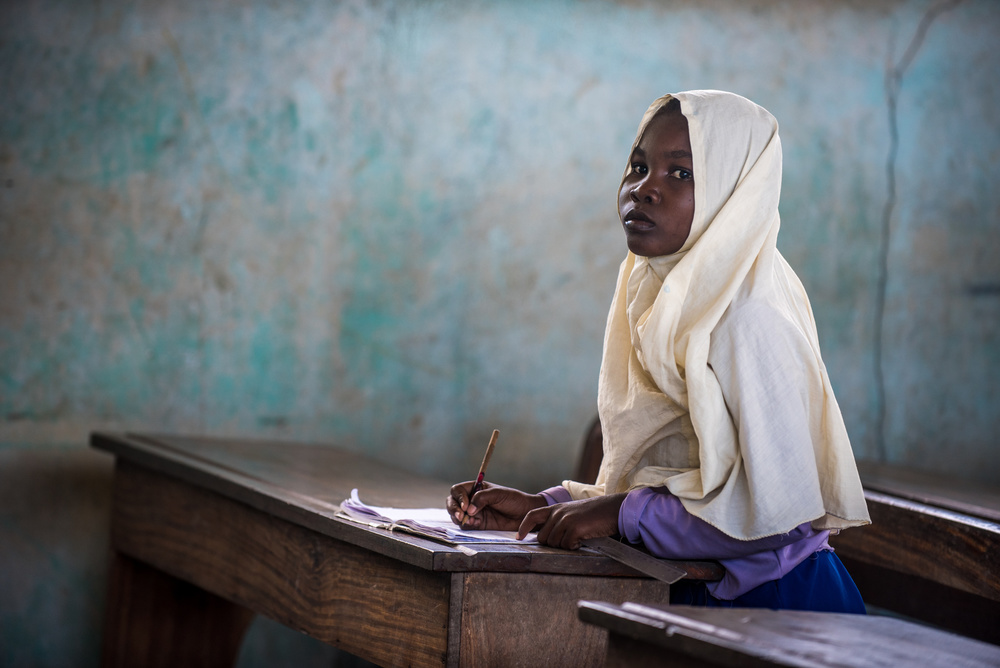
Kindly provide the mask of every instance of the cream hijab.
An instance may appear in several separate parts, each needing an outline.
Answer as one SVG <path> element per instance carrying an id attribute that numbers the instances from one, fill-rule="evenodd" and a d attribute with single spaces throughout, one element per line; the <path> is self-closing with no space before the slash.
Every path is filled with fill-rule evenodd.
<path id="1" fill-rule="evenodd" d="M 636 145 L 653 116 L 675 97 L 688 121 L 693 157 L 695 212 L 690 235 L 677 254 L 647 259 L 629 253 L 622 265 L 607 324 L 599 386 L 598 404 L 604 439 L 604 457 L 596 485 L 564 482 L 574 499 L 628 491 L 645 486 L 665 486 L 691 513 L 735 538 L 746 540 L 786 532 L 808 521 L 817 529 L 838 529 L 870 522 L 849 439 L 822 360 L 813 315 L 803 286 L 776 248 L 781 170 L 781 152 L 777 123 L 770 113 L 739 95 L 717 91 L 692 91 L 661 97 L 650 106 L 639 125 Z M 767 329 L 771 320 L 788 329 L 790 321 L 800 340 L 787 354 L 796 355 L 806 393 L 808 434 L 794 442 L 754 441 L 750 455 L 737 432 L 747 420 L 780 421 L 794 409 L 800 412 L 792 419 L 802 424 L 801 407 L 765 398 L 765 410 L 742 416 L 739 427 L 732 420 L 710 360 L 711 335 L 729 308 L 750 300 L 759 307 L 747 310 Z M 738 375 L 741 351 L 735 351 L 732 367 Z M 755 387 L 756 378 L 741 378 L 741 387 Z"/>

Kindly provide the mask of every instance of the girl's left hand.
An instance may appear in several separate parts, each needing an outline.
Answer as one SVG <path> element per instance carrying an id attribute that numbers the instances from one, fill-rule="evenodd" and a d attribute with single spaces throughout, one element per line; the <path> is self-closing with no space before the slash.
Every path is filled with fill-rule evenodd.
<path id="1" fill-rule="evenodd" d="M 538 527 L 538 541 L 545 545 L 567 549 L 578 549 L 582 541 L 587 539 L 618 534 L 618 515 L 626 494 L 622 493 L 540 507 L 528 512 L 521 523 L 517 534 L 519 539 Z"/>

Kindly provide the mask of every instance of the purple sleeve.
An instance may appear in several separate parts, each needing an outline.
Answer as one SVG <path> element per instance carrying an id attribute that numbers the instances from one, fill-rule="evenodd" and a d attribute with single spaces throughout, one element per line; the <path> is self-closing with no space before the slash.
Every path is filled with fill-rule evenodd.
<path id="1" fill-rule="evenodd" d="M 545 498 L 547 505 L 553 505 L 557 503 L 563 503 L 571 501 L 572 497 L 567 489 L 561 486 L 557 486 L 545 490 L 539 493 Z"/>
<path id="2" fill-rule="evenodd" d="M 764 551 L 776 550 L 806 538 L 814 533 L 808 522 L 787 533 L 746 541 L 735 539 L 687 512 L 678 498 L 667 492 L 665 488 L 639 488 L 628 493 L 619 513 L 619 532 L 631 542 L 644 544 L 651 553 L 661 558 L 676 559 L 728 559 L 737 558 Z"/>

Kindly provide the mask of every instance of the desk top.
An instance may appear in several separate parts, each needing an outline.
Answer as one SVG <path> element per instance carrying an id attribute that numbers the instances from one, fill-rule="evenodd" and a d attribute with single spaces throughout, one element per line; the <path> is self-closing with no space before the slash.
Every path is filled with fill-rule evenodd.
<path id="1" fill-rule="evenodd" d="M 866 461 L 858 461 L 858 468 L 865 490 L 878 492 L 1000 523 L 1000 488 L 967 480 L 963 480 L 909 468 Z"/>
<path id="2" fill-rule="evenodd" d="M 580 601 L 578 614 L 582 620 L 608 629 L 613 633 L 643 642 L 657 649 L 651 653 L 657 658 L 651 663 L 636 662 L 629 665 L 663 665 L 669 651 L 696 658 L 711 666 L 780 666 L 866 668 L 873 666 L 947 666 L 951 668 L 983 668 L 1000 665 L 1000 647 L 895 618 L 877 616 L 781 610 L 645 605 L 630 603 L 620 605 L 591 601 Z"/>
<path id="3" fill-rule="evenodd" d="M 582 550 L 569 551 L 535 545 L 486 545 L 450 546 L 411 535 L 363 526 L 337 517 L 339 505 L 356 487 L 367 504 L 397 507 L 428 507 L 443 504 L 450 490 L 450 483 L 393 467 L 366 456 L 330 446 L 250 439 L 226 439 L 126 433 L 95 433 L 91 435 L 91 445 L 118 458 L 224 496 L 331 537 L 428 570 L 453 572 L 458 571 L 522 572 L 623 576 L 637 576 L 636 572 L 604 556 Z M 720 565 L 710 562 L 673 562 L 688 571 L 689 578 L 711 580 L 722 576 Z"/>

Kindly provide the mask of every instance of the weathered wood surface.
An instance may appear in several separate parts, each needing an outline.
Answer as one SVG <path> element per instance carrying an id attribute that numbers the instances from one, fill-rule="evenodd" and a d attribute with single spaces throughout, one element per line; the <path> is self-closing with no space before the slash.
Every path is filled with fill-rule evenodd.
<path id="1" fill-rule="evenodd" d="M 898 619 L 874 616 L 757 609 L 729 609 L 627 604 L 614 605 L 603 602 L 582 601 L 578 612 L 582 620 L 609 630 L 607 667 L 671 666 L 700 667 L 759 666 L 782 666 L 858 668 L 897 668 L 901 666 L 939 666 L 943 668 L 986 668 L 1000 665 L 1000 647 Z"/>
<path id="2" fill-rule="evenodd" d="M 232 665 L 236 659 L 243 636 L 254 615 L 251 611 L 188 583 L 175 579 L 152 567 L 116 553 L 112 558 L 105 624 L 106 628 L 102 652 L 102 664 L 105 668 L 139 666 L 148 668 L 205 667 Z"/>
<path id="3" fill-rule="evenodd" d="M 461 666 L 488 668 L 499 666 L 544 666 L 548 668 L 602 666 L 608 636 L 602 629 L 583 623 L 576 613 L 577 600 L 592 596 L 616 602 L 641 599 L 646 602 L 669 601 L 669 585 L 661 582 L 609 577 L 591 578 L 569 575 L 494 573 L 468 573 L 461 584 L 460 652 Z"/>
<path id="4" fill-rule="evenodd" d="M 867 603 L 989 642 L 1000 643 L 1000 523 L 869 490 L 865 490 L 872 521 L 872 525 L 844 531 L 830 541 L 854 579 Z"/>
<path id="5" fill-rule="evenodd" d="M 946 586 L 1000 602 L 1000 524 L 873 492 L 865 492 L 873 524 L 869 526 L 844 531 L 831 541 L 838 551 L 852 559 L 889 566 L 898 571 L 926 578 Z"/>
<path id="6" fill-rule="evenodd" d="M 370 528 L 334 517 L 339 502 L 357 485 L 371 503 L 419 507 L 442 501 L 448 484 L 385 468 L 371 459 L 327 447 L 284 444 L 94 434 L 92 444 L 117 456 L 112 519 L 112 546 L 116 553 L 105 639 L 105 666 L 148 665 L 163 657 L 162 665 L 230 665 L 252 610 L 383 666 L 497 665 L 498 656 L 508 665 L 597 666 L 602 660 L 607 635 L 578 621 L 574 605 L 579 598 L 599 596 L 613 601 L 669 599 L 669 586 L 640 576 L 604 556 L 532 546 L 472 546 L 458 548 L 407 535 Z M 701 562 L 678 562 L 695 570 Z M 714 576 L 717 564 L 702 564 Z"/>
<path id="7" fill-rule="evenodd" d="M 442 573 L 419 568 L 303 528 L 212 492 L 128 462 L 118 462 L 115 481 L 112 540 L 122 562 L 135 566 L 154 580 L 153 596 L 147 596 L 141 584 L 131 587 L 131 597 L 113 596 L 114 601 L 131 601 L 109 611 L 108 646 L 116 650 L 106 652 L 105 666 L 144 665 L 142 657 L 157 655 L 158 643 L 167 643 L 177 635 L 178 620 L 197 620 L 183 625 L 185 647 L 171 648 L 162 656 L 186 659 L 169 665 L 229 665 L 226 658 L 235 655 L 240 635 L 230 629 L 252 610 L 375 663 L 388 666 L 539 666 L 601 666 L 607 634 L 582 623 L 575 615 L 576 602 L 583 597 L 654 602 L 670 599 L 668 584 L 636 578 L 532 573 Z M 160 609 L 158 589 L 188 591 L 186 599 Z M 143 623 L 137 639 L 132 637 L 138 627 L 130 611 L 147 609 L 151 623 Z"/>
<path id="8" fill-rule="evenodd" d="M 120 552 L 211 593 L 265 615 L 316 638 L 382 665 L 443 666 L 447 648 L 449 575 L 413 566 L 329 537 L 269 515 L 218 494 L 126 462 L 119 462 L 115 482 L 112 542 Z"/>
<path id="9" fill-rule="evenodd" d="M 477 545 L 465 550 L 401 533 L 369 528 L 336 517 L 340 502 L 357 486 L 364 501 L 374 505 L 402 507 L 427 507 L 444 503 L 450 484 L 380 463 L 370 457 L 327 446 L 265 441 L 96 433 L 90 437 L 93 446 L 130 461 L 215 492 L 282 519 L 409 564 L 436 571 L 497 571 L 634 576 L 639 574 L 607 557 L 584 551 L 574 553 L 540 546 Z M 721 566 L 712 562 L 674 562 L 694 579 L 714 580 L 722 576 Z"/>
<path id="10" fill-rule="evenodd" d="M 1000 523 L 1000 488 L 984 484 L 892 465 L 861 461 L 858 466 L 865 489 L 987 520 Z"/>

